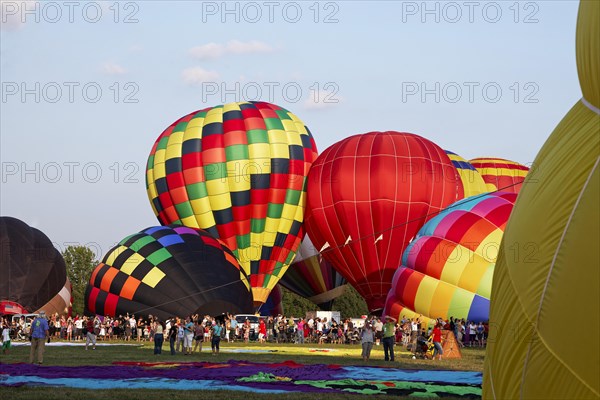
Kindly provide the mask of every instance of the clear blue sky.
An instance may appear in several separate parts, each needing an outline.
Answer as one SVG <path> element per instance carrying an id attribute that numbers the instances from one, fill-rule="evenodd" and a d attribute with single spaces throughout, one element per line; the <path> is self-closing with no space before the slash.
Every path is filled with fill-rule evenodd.
<path id="1" fill-rule="evenodd" d="M 261 90 L 262 100 L 274 102 L 296 113 L 311 130 L 320 151 L 349 135 L 376 130 L 393 130 L 417 133 L 465 157 L 494 156 L 529 164 L 553 129 L 580 96 L 575 60 L 576 1 L 506 2 L 364 2 L 282 2 L 228 3 L 225 10 L 222 2 L 175 1 L 42 3 L 2 0 L 1 61 L 2 100 L 0 117 L 2 178 L 0 196 L 0 214 L 22 219 L 46 233 L 61 251 L 68 243 L 89 244 L 102 256 L 122 237 L 157 223 L 146 195 L 144 172 L 146 159 L 157 136 L 174 120 L 194 110 L 222 103 L 256 96 Z"/>

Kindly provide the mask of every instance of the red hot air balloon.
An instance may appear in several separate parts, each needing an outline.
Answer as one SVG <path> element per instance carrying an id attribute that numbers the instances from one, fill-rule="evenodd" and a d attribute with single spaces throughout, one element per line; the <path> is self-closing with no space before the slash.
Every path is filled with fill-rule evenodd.
<path id="1" fill-rule="evenodd" d="M 394 273 L 400 263 L 404 249 L 420 228 L 431 216 L 463 196 L 463 189 L 461 181 L 450 159 L 440 147 L 425 138 L 413 134 L 389 131 L 385 132 L 372 132 L 347 138 L 329 147 L 317 158 L 309 173 L 307 189 L 307 214 L 305 220 L 306 229 L 313 242 L 365 299 L 370 310 L 377 311 L 384 307 Z"/>

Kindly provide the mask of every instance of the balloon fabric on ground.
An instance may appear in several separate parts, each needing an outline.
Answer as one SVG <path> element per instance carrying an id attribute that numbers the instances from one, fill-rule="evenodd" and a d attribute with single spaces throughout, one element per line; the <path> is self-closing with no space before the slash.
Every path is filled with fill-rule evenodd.
<path id="1" fill-rule="evenodd" d="M 543 398 L 596 399 L 600 398 L 600 343 L 597 336 L 600 326 L 600 254 L 598 247 L 600 238 L 600 1 L 581 1 L 577 22 L 576 47 L 577 65 L 583 98 L 574 105 L 551 134 L 534 161 L 535 173 L 526 178 L 505 233 L 493 279 L 490 316 L 490 338 L 484 365 L 484 399 L 518 398 L 523 399 Z M 574 341 L 560 326 L 560 320 L 573 326 Z M 515 256 L 515 244 L 521 246 Z"/>
<path id="2" fill-rule="evenodd" d="M 516 162 L 511 161 L 499 158 L 477 158 L 469 161 L 480 173 L 487 187 L 487 192 L 500 191 L 517 193 L 521 190 L 522 184 L 529 171 L 529 168 Z"/>
<path id="3" fill-rule="evenodd" d="M 297 116 L 278 106 L 263 102 L 241 102 L 216 106 L 191 113 L 176 121 L 161 134 L 154 144 L 147 163 L 147 190 L 153 209 L 161 224 L 178 224 L 206 230 L 223 241 L 233 251 L 250 280 L 255 306 L 265 302 L 269 293 L 289 266 L 301 241 L 305 199 L 305 181 L 310 167 L 317 155 L 316 145 L 309 130 Z"/>
<path id="4" fill-rule="evenodd" d="M 310 171 L 307 188 L 307 210 L 305 226 L 310 238 L 337 270 L 365 299 L 371 311 L 382 310 L 390 288 L 393 274 L 400 263 L 402 252 L 424 223 L 433 215 L 463 196 L 463 189 L 458 173 L 443 150 L 431 141 L 414 134 L 389 131 L 385 132 L 373 132 L 349 137 L 329 147 L 317 158 Z"/>
<path id="5" fill-rule="evenodd" d="M 114 316 L 128 313 L 143 316 L 152 315 L 164 320 L 176 316 L 182 317 L 197 313 L 201 315 L 219 315 L 226 312 L 234 313 L 248 313 L 253 310 L 252 299 L 247 278 L 233 254 L 224 244 L 204 231 L 176 225 L 147 228 L 124 239 L 108 253 L 92 273 L 86 292 L 86 313 Z"/>
<path id="6" fill-rule="evenodd" d="M 402 264 L 395 273 L 384 313 L 399 318 L 405 315 L 412 316 L 416 313 L 432 319 L 439 318 L 447 319 L 451 317 L 479 322 L 487 321 L 489 316 L 489 303 L 494 267 L 503 233 L 517 197 L 514 193 L 495 192 L 467 198 L 451 205 L 427 222 L 406 249 L 402 258 Z"/>
<path id="7" fill-rule="evenodd" d="M 323 310 L 331 310 L 333 300 L 344 293 L 346 281 L 334 268 L 332 264 L 323 257 L 315 247 L 307 234 L 297 252 L 296 257 L 279 283 L 289 290 L 311 301 L 317 305 Z"/>
<path id="8" fill-rule="evenodd" d="M 10 217 L 0 217 L 0 277 L 0 303 L 7 302 L 7 311 L 18 313 L 24 311 L 32 313 L 42 310 L 48 313 L 68 314 L 71 300 L 71 285 L 67 277 L 65 262 L 61 254 L 55 249 L 53 244 L 45 234 L 18 219 Z"/>

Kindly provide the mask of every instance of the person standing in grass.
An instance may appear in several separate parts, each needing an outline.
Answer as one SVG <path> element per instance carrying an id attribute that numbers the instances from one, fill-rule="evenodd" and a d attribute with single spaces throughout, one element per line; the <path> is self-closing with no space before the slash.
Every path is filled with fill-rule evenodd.
<path id="1" fill-rule="evenodd" d="M 385 361 L 394 361 L 394 355 L 395 333 L 395 327 L 396 319 L 388 315 L 385 318 L 386 323 L 384 324 L 383 329 L 382 340 L 384 352 Z"/>
<path id="2" fill-rule="evenodd" d="M 177 342 L 178 330 L 178 325 L 176 322 L 175 318 L 171 318 L 171 324 L 168 335 L 170 347 L 170 354 L 172 355 L 176 355 L 175 346 L 176 340 Z"/>
<path id="3" fill-rule="evenodd" d="M 9 326 L 7 322 L 3 322 L 2 327 L 2 348 L 3 354 L 8 354 L 11 346 L 10 331 L 10 330 Z"/>
<path id="4" fill-rule="evenodd" d="M 191 355 L 192 353 L 193 342 L 194 330 L 194 323 L 192 322 L 190 317 L 188 316 L 185 321 L 184 330 L 184 355 Z"/>
<path id="5" fill-rule="evenodd" d="M 164 340 L 164 333 L 165 326 L 164 322 L 160 321 L 161 320 L 156 320 L 155 332 L 154 337 L 154 355 L 158 355 L 162 353 L 162 347 Z"/>
<path id="6" fill-rule="evenodd" d="M 361 333 L 362 357 L 364 362 L 367 362 L 369 360 L 374 341 L 374 332 L 371 323 L 368 321 L 366 321 Z"/>
<path id="7" fill-rule="evenodd" d="M 47 322 L 46 317 L 45 311 L 41 311 L 38 317 L 37 316 L 31 324 L 31 340 L 30 359 L 30 363 L 34 363 L 34 359 L 37 358 L 37 362 L 42 365 L 43 361 L 43 356 L 45 347 L 46 339 L 49 335 L 49 327 Z"/>
<path id="8" fill-rule="evenodd" d="M 220 346 L 220 341 L 221 337 L 222 327 L 219 321 L 216 321 L 216 323 L 212 328 L 212 338 L 211 343 L 212 353 L 213 355 L 217 355 L 219 354 Z"/>
<path id="9" fill-rule="evenodd" d="M 199 352 L 202 352 L 202 343 L 204 339 L 204 328 L 201 322 L 202 321 L 196 320 L 194 326 L 194 340 L 195 342 L 193 352 L 195 352 L 198 348 L 199 346 Z"/>
<path id="10" fill-rule="evenodd" d="M 85 349 L 88 350 L 88 347 L 91 342 L 93 346 L 93 350 L 95 350 L 96 346 L 96 335 L 94 318 L 92 317 L 88 317 L 86 325 L 86 342 Z"/>

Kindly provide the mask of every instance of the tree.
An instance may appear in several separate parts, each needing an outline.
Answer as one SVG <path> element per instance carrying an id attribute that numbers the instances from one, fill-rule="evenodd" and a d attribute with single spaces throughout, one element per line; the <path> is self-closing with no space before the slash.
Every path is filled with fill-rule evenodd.
<path id="1" fill-rule="evenodd" d="M 282 296 L 282 304 L 283 312 L 288 316 L 300 317 L 304 318 L 307 311 L 312 311 L 319 310 L 318 306 L 306 299 L 290 291 L 284 287 L 280 285 Z"/>
<path id="2" fill-rule="evenodd" d="M 95 254 L 87 246 L 68 246 L 63 253 L 63 257 L 65 261 L 68 277 L 72 285 L 73 307 L 73 314 L 77 314 L 82 315 L 84 310 L 84 301 L 85 291 L 92 272 L 98 262 L 95 258 Z"/>
<path id="3" fill-rule="evenodd" d="M 350 318 L 359 317 L 362 315 L 368 315 L 368 309 L 365 301 L 352 285 L 347 284 L 343 294 L 333 301 L 332 310 L 339 311 L 342 318 Z"/>

